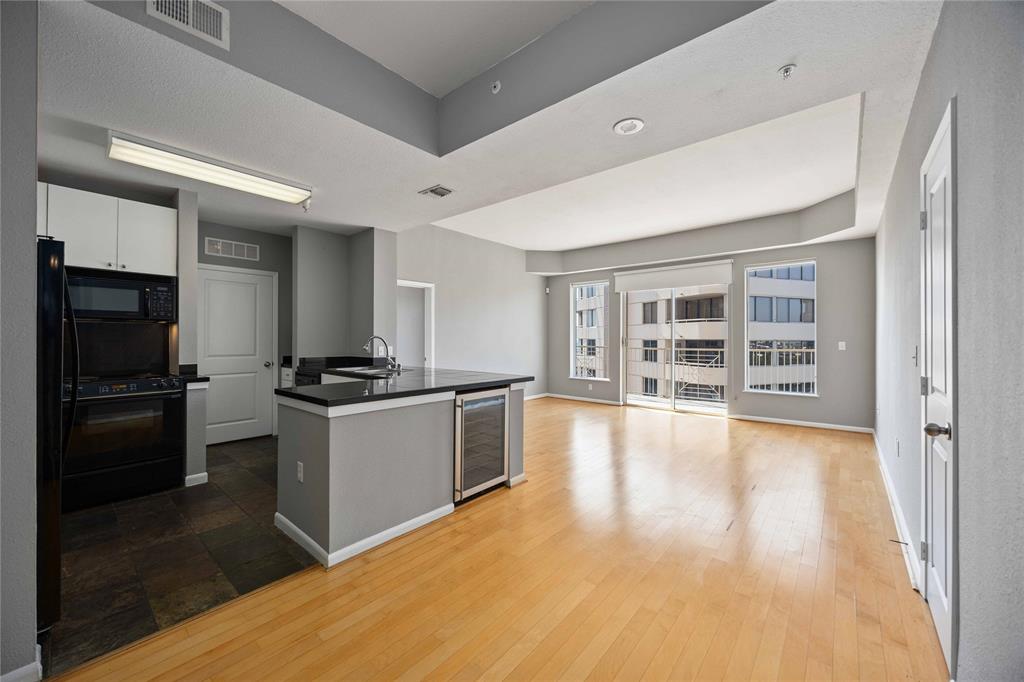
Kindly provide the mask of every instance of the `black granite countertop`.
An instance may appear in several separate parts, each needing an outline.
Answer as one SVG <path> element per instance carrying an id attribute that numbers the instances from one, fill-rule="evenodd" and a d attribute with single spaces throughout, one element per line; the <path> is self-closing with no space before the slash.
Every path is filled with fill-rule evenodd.
<path id="1" fill-rule="evenodd" d="M 451 391 L 479 390 L 532 381 L 534 376 L 434 368 L 406 367 L 399 374 L 387 379 L 372 379 L 275 389 L 277 395 L 329 407 L 373 401 Z M 323 373 L 333 374 L 332 370 L 323 370 Z M 344 376 L 340 371 L 336 374 Z"/>

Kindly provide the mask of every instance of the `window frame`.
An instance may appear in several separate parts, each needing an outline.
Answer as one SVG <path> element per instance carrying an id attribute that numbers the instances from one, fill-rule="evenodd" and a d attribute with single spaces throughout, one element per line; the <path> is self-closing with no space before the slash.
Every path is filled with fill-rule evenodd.
<path id="1" fill-rule="evenodd" d="M 612 303 L 610 299 L 612 292 L 610 279 L 603 279 L 577 282 L 569 282 L 569 356 L 568 379 L 573 380 L 579 380 L 591 382 L 611 382 L 611 352 L 609 335 Z M 576 305 L 578 300 L 582 300 L 589 297 L 585 295 L 576 296 L 578 291 L 585 292 L 590 288 L 594 289 L 593 296 L 598 295 L 596 289 L 603 285 L 605 289 L 605 297 L 604 336 L 606 340 L 605 363 L 605 377 L 578 375 L 574 374 L 576 365 L 577 345 L 580 340 L 576 338 L 576 317 L 578 312 Z M 598 328 L 602 325 L 596 324 L 596 319 L 593 327 L 582 326 L 589 328 Z M 596 339 L 594 345 L 596 357 Z M 596 371 L 589 368 L 588 371 Z"/>
<path id="2" fill-rule="evenodd" d="M 743 272 L 744 300 L 744 341 L 742 354 L 743 362 L 743 393 L 784 396 L 803 398 L 821 398 L 820 378 L 818 370 L 821 358 L 816 354 L 821 349 L 818 340 L 818 331 L 820 308 L 817 304 L 820 271 L 816 258 L 811 258 L 751 264 L 744 267 Z M 763 321 L 751 319 L 751 299 L 755 297 L 749 290 L 749 282 L 752 273 L 768 271 L 773 279 L 775 268 L 787 267 L 791 268 L 800 266 L 801 279 L 792 281 L 813 282 L 813 299 L 806 299 L 799 297 L 784 297 L 801 301 L 800 308 L 803 313 L 803 300 L 812 300 L 813 321 L 804 323 L 814 325 L 813 341 L 815 350 L 814 377 L 813 382 L 815 389 L 814 393 L 790 392 L 752 388 L 750 380 L 750 323 Z M 775 324 L 777 296 L 771 296 L 771 322 Z M 807 280 L 802 277 L 805 266 L 812 266 L 813 279 Z M 768 278 L 754 273 L 753 277 Z"/>

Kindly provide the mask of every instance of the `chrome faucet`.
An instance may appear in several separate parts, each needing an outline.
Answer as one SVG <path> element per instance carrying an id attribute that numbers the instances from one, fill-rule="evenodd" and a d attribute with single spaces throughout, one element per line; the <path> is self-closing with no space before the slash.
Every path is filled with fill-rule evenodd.
<path id="1" fill-rule="evenodd" d="M 384 338 L 378 335 L 372 335 L 363 346 L 363 351 L 370 353 L 371 357 L 375 357 L 375 354 L 372 349 L 372 346 L 374 339 L 378 339 L 385 347 L 386 360 L 388 369 L 397 371 L 401 371 L 401 365 L 391 356 L 390 347 Z"/>

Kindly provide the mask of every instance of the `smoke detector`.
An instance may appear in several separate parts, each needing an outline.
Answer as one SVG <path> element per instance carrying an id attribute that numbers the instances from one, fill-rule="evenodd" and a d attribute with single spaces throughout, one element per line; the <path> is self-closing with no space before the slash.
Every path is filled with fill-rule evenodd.
<path id="1" fill-rule="evenodd" d="M 791 63 L 783 66 L 778 69 L 778 73 L 783 80 L 789 80 L 793 75 L 796 69 L 796 65 Z"/>
<path id="2" fill-rule="evenodd" d="M 432 196 L 438 198 L 442 198 L 452 193 L 454 191 L 439 184 L 419 191 L 418 194 L 428 196 Z"/>
<path id="3" fill-rule="evenodd" d="M 613 130 L 617 135 L 627 136 L 635 134 L 641 131 L 645 127 L 645 122 L 639 118 L 632 117 L 630 118 L 623 119 L 613 124 Z"/>

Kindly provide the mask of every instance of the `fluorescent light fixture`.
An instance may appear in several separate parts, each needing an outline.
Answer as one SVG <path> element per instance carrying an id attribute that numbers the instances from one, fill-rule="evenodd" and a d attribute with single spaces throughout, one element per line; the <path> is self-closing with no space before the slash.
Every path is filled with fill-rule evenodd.
<path id="1" fill-rule="evenodd" d="M 293 204 L 300 204 L 311 198 L 311 189 L 197 155 L 111 131 L 109 137 L 108 154 L 109 158 L 273 199 Z"/>

